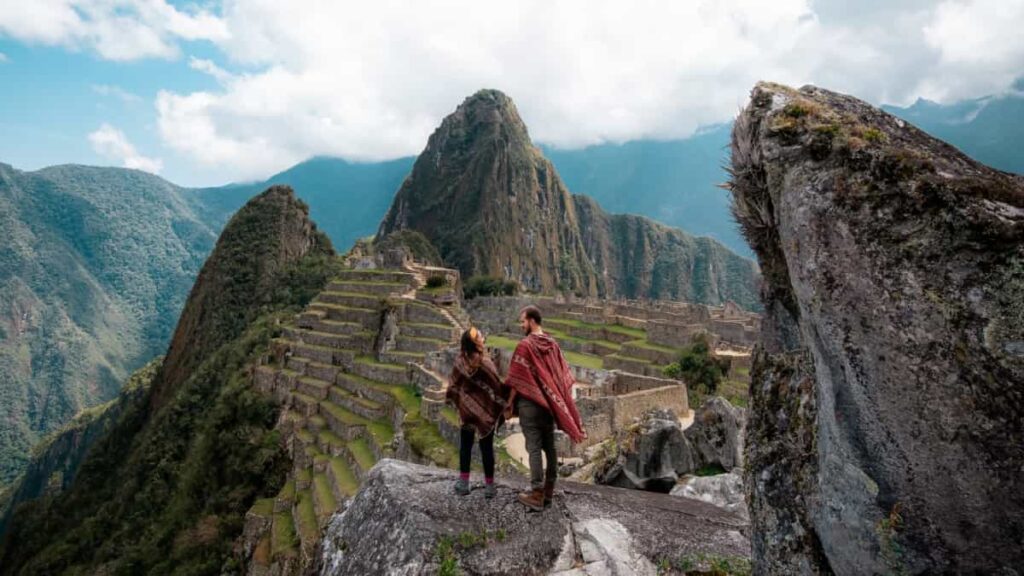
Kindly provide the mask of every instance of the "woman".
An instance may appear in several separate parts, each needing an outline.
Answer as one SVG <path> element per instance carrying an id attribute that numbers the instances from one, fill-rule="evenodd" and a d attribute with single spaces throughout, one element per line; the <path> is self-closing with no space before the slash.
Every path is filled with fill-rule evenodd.
<path id="1" fill-rule="evenodd" d="M 500 424 L 507 405 L 508 390 L 501 381 L 494 363 L 485 353 L 483 334 L 475 328 L 470 328 L 461 336 L 460 351 L 452 370 L 445 400 L 454 405 L 459 414 L 461 424 L 460 445 L 460 477 L 455 486 L 455 492 L 460 495 L 469 495 L 470 464 L 474 437 L 478 437 L 485 475 L 485 498 L 493 498 L 497 493 L 493 483 L 494 477 L 495 460 L 493 444 L 495 431 Z"/>

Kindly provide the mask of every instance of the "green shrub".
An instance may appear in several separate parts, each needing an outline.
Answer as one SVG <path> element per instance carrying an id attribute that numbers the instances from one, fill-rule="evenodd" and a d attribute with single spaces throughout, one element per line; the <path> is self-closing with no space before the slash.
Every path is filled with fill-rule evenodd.
<path id="1" fill-rule="evenodd" d="M 670 364 L 663 369 L 663 373 L 670 377 L 684 380 L 689 388 L 693 388 L 706 394 L 714 394 L 719 384 L 728 373 L 731 363 L 728 358 L 716 358 L 711 354 L 709 342 L 706 334 L 697 334 L 688 348 L 684 349 L 678 361 Z"/>
<path id="2" fill-rule="evenodd" d="M 465 299 L 470 299 L 480 296 L 512 296 L 518 293 L 518 285 L 516 282 L 491 276 L 473 276 L 464 285 L 463 291 Z"/>
<path id="3" fill-rule="evenodd" d="M 447 286 L 447 279 L 443 276 L 432 276 L 427 279 L 426 284 L 426 288 L 431 289 L 435 288 L 439 288 Z"/>

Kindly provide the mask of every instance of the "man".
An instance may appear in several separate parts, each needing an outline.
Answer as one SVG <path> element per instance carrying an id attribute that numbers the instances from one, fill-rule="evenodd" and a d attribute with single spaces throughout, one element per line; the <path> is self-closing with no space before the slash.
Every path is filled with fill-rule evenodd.
<path id="1" fill-rule="evenodd" d="M 551 503 L 557 474 L 557 458 L 554 440 L 554 428 L 556 424 L 575 444 L 587 437 L 571 393 L 574 380 L 558 345 L 553 338 L 543 332 L 541 312 L 536 306 L 528 306 L 520 311 L 519 320 L 524 336 L 512 356 L 507 383 L 513 390 L 514 405 L 525 437 L 530 467 L 532 491 L 519 494 L 519 501 L 532 510 L 539 511 Z M 542 450 L 547 461 L 546 475 L 542 463 Z"/>

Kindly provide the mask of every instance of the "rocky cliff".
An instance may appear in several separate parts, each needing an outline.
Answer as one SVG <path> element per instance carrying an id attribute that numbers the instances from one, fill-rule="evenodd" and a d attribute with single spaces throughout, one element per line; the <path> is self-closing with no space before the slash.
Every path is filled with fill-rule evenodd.
<path id="1" fill-rule="evenodd" d="M 749 307 L 756 307 L 758 273 L 752 261 L 739 257 L 714 240 L 694 237 L 638 216 L 608 216 L 593 200 L 571 195 L 554 168 L 533 143 L 511 99 L 496 90 L 483 90 L 466 99 L 435 131 L 398 192 L 378 231 L 378 239 L 405 228 L 421 232 L 435 245 L 446 264 L 458 268 L 464 277 L 486 275 L 515 280 L 527 290 L 539 292 L 569 291 L 584 295 L 617 297 L 690 299 L 716 305 L 730 299 Z"/>
<path id="2" fill-rule="evenodd" d="M 178 326 L 175 339 L 144 401 L 130 404 L 88 452 L 73 482 L 62 492 L 26 502 L 16 510 L 0 545 L 0 574 L 91 573 L 219 573 L 233 570 L 232 544 L 243 528 L 245 514 L 256 499 L 277 494 L 291 465 L 275 427 L 279 410 L 274 401 L 253 388 L 251 370 L 281 330 L 281 320 L 291 317 L 325 286 L 337 263 L 329 241 L 308 219 L 306 206 L 286 187 L 273 187 L 250 201 L 228 224 L 200 274 Z"/>
<path id="3" fill-rule="evenodd" d="M 361 574 L 596 574 L 639 575 L 703 573 L 726 569 L 740 571 L 748 567 L 749 545 L 740 518 L 709 504 L 666 495 L 560 482 L 552 507 L 540 513 L 528 513 L 516 500 L 516 492 L 527 489 L 524 481 L 499 479 L 497 497 L 485 501 L 480 485 L 464 498 L 450 492 L 456 473 L 393 460 L 383 460 L 375 466 L 358 494 L 344 512 L 334 517 L 321 544 L 321 575 Z"/>
<path id="4" fill-rule="evenodd" d="M 731 145 L 734 212 L 759 259 L 764 277 L 763 345 L 757 350 L 751 375 L 751 418 L 748 425 L 746 463 L 755 560 L 758 573 L 1016 573 L 1024 560 L 1024 396 L 1024 179 L 985 167 L 903 121 L 850 97 L 809 86 L 798 90 L 763 82 L 752 91 L 750 103 L 735 122 Z"/>

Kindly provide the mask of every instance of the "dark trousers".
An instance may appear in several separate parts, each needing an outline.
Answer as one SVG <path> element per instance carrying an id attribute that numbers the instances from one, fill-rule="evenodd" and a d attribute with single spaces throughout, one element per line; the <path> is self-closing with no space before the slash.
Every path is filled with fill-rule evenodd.
<path id="1" fill-rule="evenodd" d="M 528 454 L 531 480 L 531 486 L 535 489 L 543 488 L 545 479 L 552 482 L 556 480 L 558 462 L 555 448 L 553 415 L 547 409 L 520 395 L 517 399 L 517 408 Z M 542 450 L 547 460 L 546 475 L 543 467 Z"/>
<path id="2" fill-rule="evenodd" d="M 471 426 L 462 426 L 460 433 L 460 472 L 465 473 L 470 473 L 471 458 L 475 435 L 475 429 Z M 479 443 L 485 478 L 494 478 L 495 460 L 493 444 L 494 436 L 493 432 L 479 439 Z"/>

